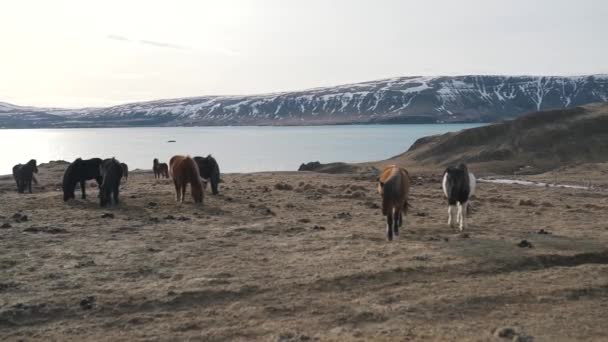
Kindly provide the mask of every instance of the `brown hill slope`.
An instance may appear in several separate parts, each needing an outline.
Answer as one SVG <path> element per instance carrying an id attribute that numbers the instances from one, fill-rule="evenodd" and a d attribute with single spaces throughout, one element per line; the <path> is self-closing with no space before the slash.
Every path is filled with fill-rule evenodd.
<path id="1" fill-rule="evenodd" d="M 405 153 L 381 163 L 415 164 L 421 166 L 445 166 L 463 161 L 473 165 L 478 171 L 503 174 L 516 172 L 529 173 L 538 173 L 554 169 L 561 166 L 604 161 L 608 161 L 608 103 L 599 103 L 570 109 L 536 112 L 511 121 L 435 136 L 421 138 Z"/>

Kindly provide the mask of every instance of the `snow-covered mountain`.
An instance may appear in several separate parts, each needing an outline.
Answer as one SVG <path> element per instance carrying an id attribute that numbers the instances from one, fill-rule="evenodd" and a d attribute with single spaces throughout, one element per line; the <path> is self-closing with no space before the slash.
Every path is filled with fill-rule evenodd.
<path id="1" fill-rule="evenodd" d="M 389 123 L 486 122 L 512 118 L 524 113 L 541 110 L 572 107 L 589 103 L 608 101 L 608 75 L 568 76 L 485 76 L 403 77 L 300 91 L 246 96 L 208 96 L 134 103 L 104 108 L 90 108 L 71 110 L 22 107 L 0 103 L 0 126 L 8 127 L 17 126 L 72 126 L 201 125 L 289 125 L 355 123 Z"/>

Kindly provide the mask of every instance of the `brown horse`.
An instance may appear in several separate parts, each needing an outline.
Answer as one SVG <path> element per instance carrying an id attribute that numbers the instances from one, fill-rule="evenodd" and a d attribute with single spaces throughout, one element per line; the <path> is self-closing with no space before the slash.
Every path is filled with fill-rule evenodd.
<path id="1" fill-rule="evenodd" d="M 172 177 L 175 185 L 176 195 L 176 200 L 183 203 L 188 182 L 191 184 L 191 191 L 192 197 L 195 203 L 203 203 L 203 186 L 199 174 L 199 170 L 195 161 L 189 156 L 184 156 L 176 155 L 171 158 L 169 164 L 171 177 Z"/>
<path id="2" fill-rule="evenodd" d="M 410 190 L 411 180 L 407 171 L 403 168 L 398 167 L 394 165 L 391 165 L 386 167 L 378 179 L 378 191 L 382 198 L 382 212 L 387 218 L 387 238 L 390 242 L 394 237 L 399 237 L 399 229 L 402 225 L 403 215 L 407 215 L 408 203 L 408 195 Z"/>
<path id="3" fill-rule="evenodd" d="M 129 171 L 128 166 L 126 163 L 120 163 L 120 165 L 122 169 L 122 176 L 125 178 L 126 182 L 128 179 L 128 175 Z"/>
<path id="4" fill-rule="evenodd" d="M 159 163 L 158 159 L 156 157 L 153 161 L 153 171 L 156 179 L 157 178 L 169 178 L 169 169 L 167 164 L 165 163 Z"/>

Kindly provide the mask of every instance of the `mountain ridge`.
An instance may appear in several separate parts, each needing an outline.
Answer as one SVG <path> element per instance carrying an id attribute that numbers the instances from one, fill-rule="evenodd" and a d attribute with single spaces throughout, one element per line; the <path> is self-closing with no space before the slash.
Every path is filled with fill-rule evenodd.
<path id="1" fill-rule="evenodd" d="M 399 77 L 327 87 L 319 87 L 296 91 L 248 95 L 214 95 L 136 102 L 113 106 L 73 109 L 27 107 L 0 102 L 0 127 L 101 127 L 124 126 L 206 126 L 229 125 L 312 125 L 335 124 L 491 122 L 514 118 L 526 113 L 542 110 L 568 108 L 595 102 L 608 102 L 608 74 L 576 76 L 518 76 L 496 75 L 430 76 L 413 76 Z"/>

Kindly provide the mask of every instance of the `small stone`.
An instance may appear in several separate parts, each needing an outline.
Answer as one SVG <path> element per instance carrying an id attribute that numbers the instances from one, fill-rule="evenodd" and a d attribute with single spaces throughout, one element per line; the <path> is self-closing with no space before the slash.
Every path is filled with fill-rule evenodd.
<path id="1" fill-rule="evenodd" d="M 532 243 L 531 243 L 526 240 L 522 240 L 521 242 L 517 244 L 518 247 L 523 248 L 533 248 L 533 247 Z"/>
<path id="2" fill-rule="evenodd" d="M 189 218 L 184 216 L 180 216 L 180 217 L 176 219 L 179 221 L 188 221 L 192 219 Z"/>
<path id="3" fill-rule="evenodd" d="M 84 310 L 89 310 L 93 309 L 94 306 L 96 301 L 96 297 L 94 296 L 88 296 L 80 301 L 80 307 Z"/>
<path id="4" fill-rule="evenodd" d="M 286 183 L 280 182 L 278 184 L 277 182 L 274 186 L 275 189 L 285 191 L 289 191 L 293 190 L 293 186 L 290 185 Z"/>
<path id="5" fill-rule="evenodd" d="M 313 230 L 326 230 L 326 228 L 322 226 L 318 225 L 314 225 L 313 228 Z"/>
<path id="6" fill-rule="evenodd" d="M 0 228 L 5 229 L 11 228 L 12 227 L 10 223 L 3 223 L 0 227 Z"/>
<path id="7" fill-rule="evenodd" d="M 301 218 L 303 219 L 299 219 L 298 222 L 303 223 L 310 223 L 311 221 L 310 219 L 306 218 Z"/>
<path id="8" fill-rule="evenodd" d="M 516 335 L 517 337 L 517 333 L 515 329 L 508 327 L 504 327 L 496 330 L 494 333 L 495 336 L 500 338 L 513 339 Z"/>
<path id="9" fill-rule="evenodd" d="M 112 219 L 116 217 L 115 216 L 113 213 L 105 213 L 100 217 L 103 218 L 108 218 Z"/>
<path id="10" fill-rule="evenodd" d="M 551 234 L 551 233 L 543 229 L 540 229 L 537 233 L 537 234 L 546 235 Z"/>

